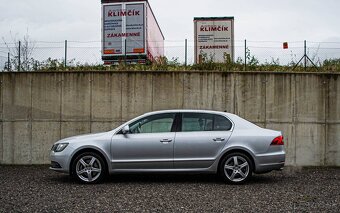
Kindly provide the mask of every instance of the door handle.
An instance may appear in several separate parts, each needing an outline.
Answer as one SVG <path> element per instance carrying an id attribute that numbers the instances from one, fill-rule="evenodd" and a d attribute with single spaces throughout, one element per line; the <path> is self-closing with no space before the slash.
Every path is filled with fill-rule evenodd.
<path id="1" fill-rule="evenodd" d="M 214 138 L 213 141 L 217 142 L 221 142 L 225 140 L 225 138 Z"/>
<path id="2" fill-rule="evenodd" d="M 172 139 L 163 139 L 161 140 L 160 141 L 160 142 L 165 143 L 173 142 L 172 141 Z"/>

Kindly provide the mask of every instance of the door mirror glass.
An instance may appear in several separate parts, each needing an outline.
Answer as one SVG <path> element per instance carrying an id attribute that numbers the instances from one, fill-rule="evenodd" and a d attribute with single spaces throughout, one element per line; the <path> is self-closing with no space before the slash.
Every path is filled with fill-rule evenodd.
<path id="1" fill-rule="evenodd" d="M 130 129 L 129 130 L 129 125 L 127 125 L 122 128 L 122 133 L 125 134 L 129 133 Z"/>

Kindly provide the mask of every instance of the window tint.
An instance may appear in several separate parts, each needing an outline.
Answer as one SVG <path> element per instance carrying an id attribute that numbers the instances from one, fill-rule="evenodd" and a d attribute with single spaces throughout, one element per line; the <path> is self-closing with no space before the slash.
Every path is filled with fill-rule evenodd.
<path id="1" fill-rule="evenodd" d="M 129 125 L 130 131 L 130 133 L 136 134 L 139 133 L 154 133 L 171 132 L 172 125 L 175 118 L 175 114 L 173 113 L 163 113 L 165 114 L 161 114 L 149 116 L 136 121 Z"/>
<path id="2" fill-rule="evenodd" d="M 183 113 L 182 118 L 182 132 L 199 131 L 227 131 L 231 129 L 232 125 L 232 123 L 226 118 L 220 115 L 216 115 L 205 113 Z"/>
<path id="3" fill-rule="evenodd" d="M 213 115 L 204 113 L 183 113 L 182 120 L 182 130 L 183 132 L 194 131 L 212 131 L 213 125 Z"/>
<path id="4" fill-rule="evenodd" d="M 226 131 L 231 129 L 232 125 L 232 123 L 226 118 L 220 115 L 215 115 L 214 118 L 214 131 Z"/>

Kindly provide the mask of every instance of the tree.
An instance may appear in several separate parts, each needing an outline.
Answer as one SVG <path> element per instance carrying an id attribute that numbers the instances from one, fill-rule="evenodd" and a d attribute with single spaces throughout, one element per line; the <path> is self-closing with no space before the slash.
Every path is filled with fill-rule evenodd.
<path id="1" fill-rule="evenodd" d="M 32 56 L 35 48 L 35 42 L 31 40 L 32 39 L 28 36 L 28 30 L 21 40 L 17 38 L 17 34 L 13 36 L 12 32 L 10 32 L 12 42 L 7 42 L 3 36 L 2 39 L 7 48 L 9 53 L 10 53 L 11 59 L 11 63 L 10 67 L 15 70 L 20 71 L 30 71 L 34 69 L 35 60 Z"/>

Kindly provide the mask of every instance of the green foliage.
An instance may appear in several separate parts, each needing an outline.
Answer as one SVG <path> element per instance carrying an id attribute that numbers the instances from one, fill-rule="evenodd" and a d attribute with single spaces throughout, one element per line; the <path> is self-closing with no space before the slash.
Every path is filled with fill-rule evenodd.
<path id="1" fill-rule="evenodd" d="M 63 61 L 57 59 L 53 59 L 49 58 L 48 59 L 43 61 L 38 64 L 38 69 L 40 70 L 55 71 L 62 70 L 64 68 L 64 64 Z"/>
<path id="2" fill-rule="evenodd" d="M 335 71 L 339 72 L 340 70 L 340 58 L 336 59 L 328 59 L 324 60 L 322 66 L 325 71 Z"/>
<path id="3" fill-rule="evenodd" d="M 189 70 L 202 71 L 220 71 L 224 72 L 241 71 L 245 71 L 244 59 L 238 57 L 234 63 L 226 57 L 224 63 L 215 63 L 213 56 L 202 55 L 202 59 L 203 63 L 185 66 L 179 62 L 178 58 L 169 59 L 165 57 L 157 57 L 152 63 L 142 64 L 129 64 L 125 65 L 123 62 L 116 65 L 111 65 L 80 63 L 75 61 L 75 59 L 69 60 L 65 69 L 64 59 L 55 59 L 49 58 L 40 62 L 33 59 L 29 62 L 29 71 L 103 71 L 185 71 Z M 258 59 L 248 51 L 247 54 L 247 64 L 246 71 L 270 71 L 287 72 L 291 71 L 295 66 L 294 71 L 305 71 L 304 67 L 301 63 L 295 67 L 297 61 L 292 59 L 292 61 L 286 65 L 281 65 L 279 58 L 271 58 L 271 60 L 260 63 Z M 340 72 L 340 58 L 328 59 L 323 61 L 317 71 Z M 306 71 L 316 71 L 310 65 Z"/>
<path id="4" fill-rule="evenodd" d="M 254 70 L 258 67 L 259 63 L 259 60 L 253 55 L 251 55 L 250 50 L 247 46 L 246 51 L 247 66 L 249 70 Z"/>

